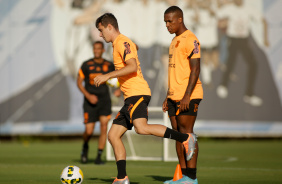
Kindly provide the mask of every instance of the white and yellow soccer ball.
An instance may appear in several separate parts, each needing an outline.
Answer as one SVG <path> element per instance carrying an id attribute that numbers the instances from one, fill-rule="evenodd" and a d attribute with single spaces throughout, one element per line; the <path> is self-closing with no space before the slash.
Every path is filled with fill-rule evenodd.
<path id="1" fill-rule="evenodd" d="M 119 86 L 120 88 L 120 83 L 119 83 L 117 78 L 112 78 L 108 80 L 107 80 L 106 84 L 112 87 L 118 88 Z"/>
<path id="2" fill-rule="evenodd" d="M 63 184 L 81 184 L 83 180 L 83 173 L 79 167 L 75 166 L 68 166 L 66 167 L 65 167 L 61 174 L 60 178 L 62 183 Z"/>

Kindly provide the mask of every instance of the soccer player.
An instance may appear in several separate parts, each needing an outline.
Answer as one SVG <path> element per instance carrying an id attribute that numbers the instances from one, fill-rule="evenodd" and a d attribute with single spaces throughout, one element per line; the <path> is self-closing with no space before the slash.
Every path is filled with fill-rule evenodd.
<path id="1" fill-rule="evenodd" d="M 105 60 L 101 57 L 104 52 L 104 46 L 103 42 L 98 41 L 93 44 L 93 49 L 94 57 L 84 62 L 81 67 L 78 74 L 77 81 L 77 85 L 79 89 L 84 95 L 84 103 L 83 105 L 85 130 L 83 134 L 83 138 L 84 142 L 82 151 L 81 156 L 81 163 L 87 163 L 88 159 L 88 143 L 92 135 L 95 126 L 95 122 L 100 121 L 100 134 L 98 144 L 98 153 L 94 164 L 103 164 L 105 163 L 101 160 L 101 156 L 105 146 L 107 134 L 107 125 L 111 115 L 111 100 L 108 86 L 105 84 L 103 84 L 98 87 L 94 86 L 94 78 L 98 75 L 105 74 L 114 71 L 114 67 L 113 63 Z"/>
<path id="2" fill-rule="evenodd" d="M 96 26 L 100 32 L 100 36 L 107 42 L 111 42 L 113 46 L 113 60 L 114 58 L 115 71 L 102 75 L 100 75 L 94 78 L 94 85 L 99 86 L 108 80 L 108 79 L 117 77 L 120 84 L 120 88 L 124 95 L 124 105 L 117 115 L 113 122 L 113 124 L 108 134 L 108 139 L 112 146 L 114 151 L 118 172 L 117 177 L 112 184 L 128 184 L 129 180 L 126 171 L 126 151 L 123 143 L 121 139 L 124 134 L 127 130 L 131 130 L 133 126 L 136 132 L 143 135 L 154 135 L 159 137 L 170 138 L 179 141 L 185 148 L 187 158 L 185 159 L 190 160 L 193 155 L 195 146 L 195 140 L 196 138 L 194 134 L 184 134 L 168 128 L 162 125 L 151 124 L 147 124 L 148 116 L 148 110 L 147 110 L 151 95 L 150 89 L 146 81 L 143 77 L 137 53 L 136 45 L 128 38 L 120 33 L 117 20 L 113 14 L 109 13 L 105 13 L 96 20 Z"/>
<path id="3" fill-rule="evenodd" d="M 184 23 L 182 10 L 176 6 L 171 6 L 164 12 L 164 19 L 167 28 L 170 33 L 175 35 L 170 45 L 169 50 L 168 79 L 168 89 L 167 96 L 163 103 L 163 110 L 168 112 L 173 129 L 183 133 L 193 133 L 193 129 L 197 115 L 198 108 L 199 104 L 203 97 L 203 90 L 201 82 L 199 79 L 200 69 L 200 44 L 196 36 L 191 31 L 187 29 Z M 198 182 L 196 176 L 196 168 L 198 152 L 198 145 L 196 142 L 196 148 L 194 156 L 190 161 L 186 161 L 184 157 L 182 145 L 178 142 L 176 142 L 176 149 L 183 176 L 184 177 L 176 181 L 169 180 L 165 182 L 170 184 L 179 183 L 186 183 L 197 184 Z"/>

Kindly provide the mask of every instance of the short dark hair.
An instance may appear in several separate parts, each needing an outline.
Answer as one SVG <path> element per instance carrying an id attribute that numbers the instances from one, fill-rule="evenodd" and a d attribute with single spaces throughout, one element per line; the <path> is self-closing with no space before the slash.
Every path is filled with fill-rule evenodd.
<path id="1" fill-rule="evenodd" d="M 117 30 L 119 29 L 118 27 L 118 23 L 116 17 L 111 13 L 106 13 L 104 14 L 98 18 L 97 17 L 96 24 L 97 29 L 100 22 L 104 27 L 107 27 L 109 23 L 110 24 Z"/>
<path id="2" fill-rule="evenodd" d="M 101 41 L 96 41 L 93 43 L 93 47 L 95 44 L 101 44 L 103 49 L 104 47 L 104 43 Z"/>
<path id="3" fill-rule="evenodd" d="M 176 13 L 178 17 L 183 18 L 183 11 L 177 6 L 171 6 L 168 8 L 167 9 L 164 14 L 172 13 Z"/>

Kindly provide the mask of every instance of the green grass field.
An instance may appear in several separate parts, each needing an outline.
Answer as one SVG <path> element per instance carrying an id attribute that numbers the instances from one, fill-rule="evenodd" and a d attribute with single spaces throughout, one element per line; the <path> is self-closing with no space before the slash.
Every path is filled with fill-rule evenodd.
<path id="1" fill-rule="evenodd" d="M 60 175 L 63 168 L 69 165 L 75 165 L 81 168 L 85 176 L 83 184 L 97 184 L 112 183 L 113 179 L 111 177 L 116 177 L 116 167 L 115 162 L 107 162 L 105 165 L 99 166 L 92 164 L 96 155 L 96 151 L 97 141 L 91 140 L 90 161 L 92 162 L 85 165 L 81 164 L 79 159 L 80 155 L 81 141 L 77 140 L 64 141 L 58 140 L 51 141 L 29 140 L 20 140 L 22 141 L 0 142 L 0 184 L 60 184 Z M 198 179 L 200 184 L 282 184 L 282 140 L 221 140 L 199 139 L 200 150 L 198 164 Z M 160 184 L 164 181 L 173 177 L 174 172 L 177 162 L 164 162 L 158 161 L 154 162 L 144 161 L 127 161 L 127 172 L 130 178 L 131 184 Z"/>

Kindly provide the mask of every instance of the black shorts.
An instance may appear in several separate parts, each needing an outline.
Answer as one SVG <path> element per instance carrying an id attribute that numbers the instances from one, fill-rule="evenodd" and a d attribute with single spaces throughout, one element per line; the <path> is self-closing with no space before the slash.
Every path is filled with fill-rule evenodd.
<path id="1" fill-rule="evenodd" d="M 202 99 L 194 99 L 190 100 L 189 109 L 186 111 L 180 112 L 178 115 L 177 112 L 179 108 L 180 102 L 181 101 L 176 101 L 169 99 L 167 99 L 168 110 L 168 114 L 171 118 L 171 116 L 188 115 L 193 116 L 197 116 L 198 108 L 199 104 Z"/>
<path id="2" fill-rule="evenodd" d="M 148 107 L 151 97 L 152 96 L 145 95 L 141 95 L 139 96 L 135 96 L 129 97 L 125 100 L 124 105 L 118 113 L 116 117 L 113 122 L 113 124 L 116 124 L 121 125 L 125 127 L 129 130 L 131 130 L 133 126 L 133 120 L 140 118 L 144 118 L 148 119 Z"/>
<path id="3" fill-rule="evenodd" d="M 102 116 L 109 116 L 109 120 L 111 118 L 110 116 L 112 112 L 111 109 L 111 101 L 110 97 L 105 97 L 107 98 L 98 98 L 98 100 L 97 104 L 91 104 L 88 100 L 84 99 L 83 109 L 84 111 L 84 124 L 91 123 L 99 121 L 99 117 Z"/>

